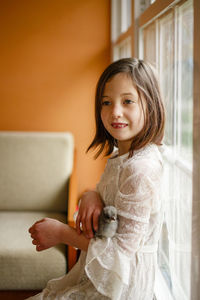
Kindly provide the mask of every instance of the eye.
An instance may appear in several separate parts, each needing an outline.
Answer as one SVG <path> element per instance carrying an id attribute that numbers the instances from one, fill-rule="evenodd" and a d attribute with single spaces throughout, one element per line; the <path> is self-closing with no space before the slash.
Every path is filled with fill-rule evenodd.
<path id="1" fill-rule="evenodd" d="M 124 104 L 130 104 L 134 103 L 134 101 L 129 99 L 125 99 L 124 102 Z"/>
<path id="2" fill-rule="evenodd" d="M 107 100 L 103 101 L 102 102 L 102 106 L 107 106 L 111 105 L 111 102 Z"/>

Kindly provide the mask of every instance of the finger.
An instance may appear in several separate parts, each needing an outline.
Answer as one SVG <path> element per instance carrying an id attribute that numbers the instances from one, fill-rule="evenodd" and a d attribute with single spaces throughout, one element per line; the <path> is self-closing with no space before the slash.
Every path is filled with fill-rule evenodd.
<path id="1" fill-rule="evenodd" d="M 93 227 L 96 232 L 98 229 L 98 223 L 99 217 L 101 213 L 100 211 L 96 210 L 93 214 Z"/>
<path id="2" fill-rule="evenodd" d="M 37 245 L 36 248 L 36 249 L 38 252 L 41 251 L 48 249 L 50 247 L 45 247 L 41 245 Z"/>
<path id="3" fill-rule="evenodd" d="M 93 238 L 93 232 L 92 223 L 92 219 L 93 219 L 91 214 L 89 215 L 87 215 L 85 223 L 86 230 L 85 233 L 87 238 Z"/>
<path id="4" fill-rule="evenodd" d="M 39 220 L 34 223 L 32 227 L 35 228 L 37 224 L 39 224 L 45 221 L 44 217 L 43 219 Z"/>
<path id="5" fill-rule="evenodd" d="M 31 234 L 33 234 L 35 232 L 35 228 L 34 230 L 33 226 L 29 228 L 28 232 Z"/>
<path id="6" fill-rule="evenodd" d="M 40 251 L 44 250 L 42 246 L 41 245 L 37 245 L 36 248 L 37 251 Z"/>
<path id="7" fill-rule="evenodd" d="M 44 219 L 37 221 L 30 227 L 28 231 L 30 232 L 28 233 L 33 233 L 35 230 L 35 225 L 44 221 Z"/>
<path id="8" fill-rule="evenodd" d="M 82 230 L 85 234 L 86 230 L 86 216 L 84 216 L 86 215 L 82 216 L 81 221 L 82 226 Z"/>
<path id="9" fill-rule="evenodd" d="M 29 233 L 33 233 L 33 227 L 30 227 L 28 231 Z"/>
<path id="10" fill-rule="evenodd" d="M 34 239 L 32 242 L 33 245 L 38 245 L 38 241 Z"/>
<path id="11" fill-rule="evenodd" d="M 82 233 L 81 232 L 80 225 L 80 220 L 81 218 L 79 214 L 78 213 L 76 220 L 76 229 L 78 234 Z"/>

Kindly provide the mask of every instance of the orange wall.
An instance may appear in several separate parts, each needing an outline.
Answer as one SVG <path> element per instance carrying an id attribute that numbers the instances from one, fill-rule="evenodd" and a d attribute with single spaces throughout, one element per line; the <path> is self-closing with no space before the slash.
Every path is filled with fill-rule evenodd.
<path id="1" fill-rule="evenodd" d="M 1 41 L 0 52 L 0 130 L 29 131 L 70 131 L 74 134 L 77 153 L 78 192 L 81 193 L 84 189 L 93 187 L 99 179 L 105 163 L 104 159 L 93 160 L 92 154 L 86 155 L 85 151 L 94 134 L 94 96 L 95 86 L 100 74 L 110 61 L 110 0 L 104 0 L 27 0 L 10 0 L 0 2 L 0 37 Z"/>

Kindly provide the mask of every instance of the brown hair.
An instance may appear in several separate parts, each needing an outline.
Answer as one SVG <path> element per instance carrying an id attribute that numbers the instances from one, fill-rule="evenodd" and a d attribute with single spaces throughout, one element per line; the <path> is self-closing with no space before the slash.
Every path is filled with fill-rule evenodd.
<path id="1" fill-rule="evenodd" d="M 104 91 L 105 85 L 112 77 L 119 73 L 125 73 L 131 78 L 136 89 L 141 103 L 144 115 L 144 125 L 142 129 L 133 139 L 129 152 L 129 158 L 133 155 L 134 151 L 143 147 L 150 143 L 154 143 L 161 146 L 164 134 L 165 118 L 165 110 L 160 91 L 158 80 L 151 65 L 143 60 L 132 58 L 125 58 L 114 62 L 106 68 L 100 77 L 96 87 L 95 106 L 96 132 L 95 136 L 87 151 L 88 151 L 92 148 L 100 148 L 95 156 L 96 159 L 101 154 L 105 147 L 107 148 L 106 155 L 112 154 L 114 146 L 117 146 L 117 142 L 108 132 L 104 127 L 101 118 L 101 112 L 102 106 L 101 102 Z M 142 98 L 146 103 L 146 107 L 145 112 L 142 102 Z"/>

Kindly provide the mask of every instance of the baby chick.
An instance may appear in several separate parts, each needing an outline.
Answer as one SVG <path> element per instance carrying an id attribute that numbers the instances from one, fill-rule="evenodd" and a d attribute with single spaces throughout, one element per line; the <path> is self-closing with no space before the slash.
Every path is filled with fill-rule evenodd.
<path id="1" fill-rule="evenodd" d="M 104 207 L 100 216 L 99 217 L 98 231 L 95 233 L 95 237 L 113 237 L 115 234 L 117 230 L 118 224 L 117 213 L 117 209 L 113 206 L 108 206 Z"/>

